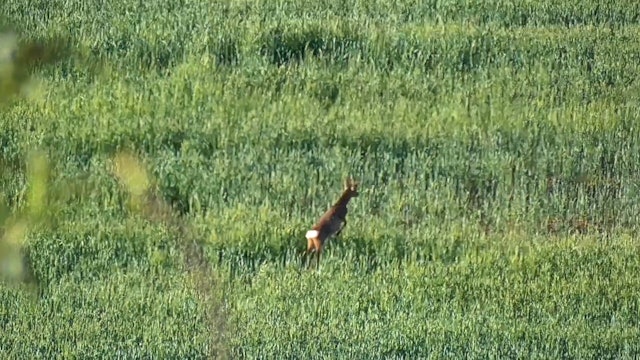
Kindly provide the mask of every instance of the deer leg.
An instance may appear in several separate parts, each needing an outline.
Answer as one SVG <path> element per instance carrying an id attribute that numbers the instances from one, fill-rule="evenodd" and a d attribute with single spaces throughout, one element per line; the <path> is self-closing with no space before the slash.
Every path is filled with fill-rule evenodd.
<path id="1" fill-rule="evenodd" d="M 342 225 L 338 231 L 335 236 L 336 236 L 336 237 L 340 235 L 340 234 L 347 224 L 347 223 L 346 219 L 343 219 Z"/>
<path id="2" fill-rule="evenodd" d="M 320 259 L 322 251 L 322 247 L 320 247 L 316 252 L 316 270 L 318 270 L 320 265 Z"/>
<path id="3" fill-rule="evenodd" d="M 310 255 L 313 256 L 312 252 L 316 249 L 314 240 L 312 238 L 308 238 L 307 244 L 307 248 L 303 255 L 303 264 L 301 264 L 307 268 L 311 265 L 311 260 Z"/>
<path id="4" fill-rule="evenodd" d="M 320 270 L 320 253 L 321 253 L 320 251 L 316 251 L 316 272 L 319 268 Z"/>
<path id="5" fill-rule="evenodd" d="M 310 268 L 316 251 L 314 248 L 309 248 L 305 253 L 304 260 L 305 258 L 305 266 L 308 270 Z"/>

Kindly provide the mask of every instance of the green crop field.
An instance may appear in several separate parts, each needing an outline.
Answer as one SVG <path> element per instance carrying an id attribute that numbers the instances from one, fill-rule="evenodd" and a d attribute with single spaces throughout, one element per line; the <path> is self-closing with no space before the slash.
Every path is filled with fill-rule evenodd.
<path id="1" fill-rule="evenodd" d="M 422 358 L 631 359 L 640 357 L 640 1 L 465 0 L 275 1 L 121 0 L 3 0 L 0 6 L 0 275 L 0 359 L 67 359 L 342 358 L 357 359 Z M 319 271 L 303 268 L 300 256 L 306 245 L 305 233 L 340 194 L 346 176 L 360 180 L 360 196 L 350 202 L 347 228 L 327 245 Z"/>

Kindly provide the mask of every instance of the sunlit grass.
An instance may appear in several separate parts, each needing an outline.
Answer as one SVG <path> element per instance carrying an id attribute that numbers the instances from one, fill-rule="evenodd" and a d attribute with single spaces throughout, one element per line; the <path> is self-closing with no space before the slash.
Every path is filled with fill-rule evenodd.
<path id="1" fill-rule="evenodd" d="M 637 42 L 639 8 L 632 2 L 607 4 L 539 0 L 515 4 L 476 1 L 408 2 L 265 1 L 220 3 L 118 0 L 99 8 L 70 0 L 37 6 L 9 0 L 0 11 L 14 26 L 0 37 L 0 270 L 7 283 L 0 286 L 0 353 L 5 358 L 105 357 L 216 358 L 231 357 L 432 358 L 633 358 L 637 356 L 640 281 L 637 239 L 639 134 Z M 361 182 L 361 196 L 351 202 L 347 229 L 329 244 L 320 271 L 306 271 L 299 265 L 305 232 L 340 194 L 340 180 L 349 174 Z M 52 34 L 69 34 L 64 41 Z"/>

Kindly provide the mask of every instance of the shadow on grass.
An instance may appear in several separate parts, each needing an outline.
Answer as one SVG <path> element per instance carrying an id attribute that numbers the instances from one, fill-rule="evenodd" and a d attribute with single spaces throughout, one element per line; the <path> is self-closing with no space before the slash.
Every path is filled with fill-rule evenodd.
<path id="1" fill-rule="evenodd" d="M 312 56 L 318 58 L 324 58 L 329 60 L 333 63 L 344 62 L 348 61 L 353 51 L 362 47 L 364 42 L 361 37 L 351 32 L 346 31 L 342 34 L 338 34 L 319 26 L 313 26 L 301 31 L 294 28 L 287 28 L 280 26 L 272 29 L 263 34 L 259 40 L 260 46 L 260 54 L 266 58 L 273 64 L 279 66 L 302 61 L 307 56 Z"/>

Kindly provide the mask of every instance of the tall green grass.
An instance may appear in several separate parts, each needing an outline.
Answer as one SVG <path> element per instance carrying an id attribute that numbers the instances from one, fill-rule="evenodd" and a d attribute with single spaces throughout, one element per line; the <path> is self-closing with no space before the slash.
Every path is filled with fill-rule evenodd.
<path id="1" fill-rule="evenodd" d="M 483 358 L 633 358 L 638 356 L 639 268 L 637 235 L 639 138 L 637 21 L 640 9 L 634 2 L 466 1 L 410 2 L 271 1 L 212 3 L 193 1 L 114 1 L 99 5 L 76 1 L 26 2 L 8 0 L 0 8 L 1 28 L 15 30 L 17 40 L 0 42 L 0 172 L 3 269 L 19 269 L 0 288 L 0 352 L 4 358 L 57 357 L 190 358 L 228 357 Z M 300 267 L 305 232 L 337 197 L 346 174 L 361 181 L 361 195 L 350 204 L 349 223 L 342 235 L 329 244 L 319 273 Z"/>

